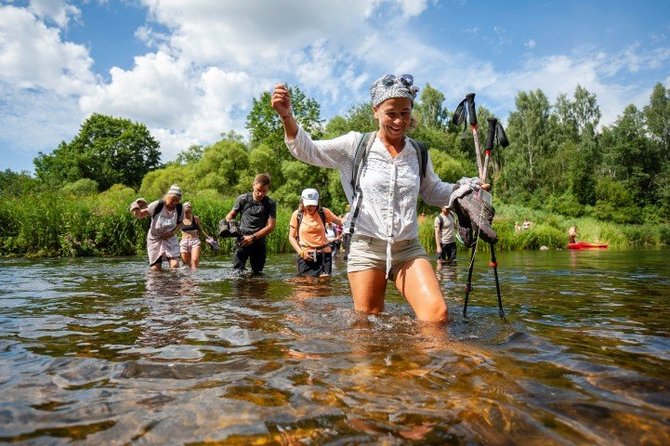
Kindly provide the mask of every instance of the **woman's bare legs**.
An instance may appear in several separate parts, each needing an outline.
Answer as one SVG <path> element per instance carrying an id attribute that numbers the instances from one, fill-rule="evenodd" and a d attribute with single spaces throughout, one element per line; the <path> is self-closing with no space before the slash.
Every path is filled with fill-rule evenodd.
<path id="1" fill-rule="evenodd" d="M 403 264 L 396 275 L 395 284 L 397 288 L 407 300 L 414 311 L 418 319 L 422 321 L 433 322 L 447 322 L 448 318 L 448 309 L 431 263 L 426 258 L 417 258 Z"/>
<path id="2" fill-rule="evenodd" d="M 195 246 L 192 248 L 190 265 L 191 269 L 197 269 L 199 265 L 199 259 L 201 250 L 201 246 Z M 187 263 L 185 262 L 185 264 L 189 264 Z"/>
<path id="3" fill-rule="evenodd" d="M 383 311 L 384 307 L 384 299 L 386 288 L 385 271 L 377 269 L 369 269 L 365 270 L 347 273 L 354 302 L 354 310 L 372 314 L 377 314 Z"/>

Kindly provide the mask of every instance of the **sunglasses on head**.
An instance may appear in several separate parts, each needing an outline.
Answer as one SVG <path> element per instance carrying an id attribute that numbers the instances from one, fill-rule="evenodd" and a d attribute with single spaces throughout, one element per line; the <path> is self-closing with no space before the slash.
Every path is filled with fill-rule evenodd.
<path id="1" fill-rule="evenodd" d="M 388 87 L 391 86 L 399 80 L 402 84 L 408 87 L 413 85 L 413 76 L 410 74 L 403 74 L 398 76 L 391 74 L 387 74 L 380 80 L 383 85 Z"/>

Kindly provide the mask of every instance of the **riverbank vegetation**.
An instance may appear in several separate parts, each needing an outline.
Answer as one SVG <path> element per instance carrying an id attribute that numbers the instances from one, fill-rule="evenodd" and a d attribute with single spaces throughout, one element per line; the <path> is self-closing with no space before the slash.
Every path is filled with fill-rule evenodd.
<path id="1" fill-rule="evenodd" d="M 323 205 L 340 214 L 345 212 L 346 200 L 336 171 L 309 166 L 292 158 L 284 144 L 281 123 L 269 105 L 270 92 L 264 92 L 254 101 L 247 119 L 248 139 L 231 130 L 210 146 L 189 146 L 172 162 L 158 164 L 158 144 L 143 124 L 96 114 L 84 121 L 79 134 L 70 143 L 62 142 L 49 154 L 40 154 L 35 160 L 36 176 L 24 172 L 0 171 L 0 194 L 5 210 L 0 216 L 0 255 L 113 256 L 143 254 L 148 221 L 135 221 L 127 210 L 128 204 L 140 195 L 149 201 L 157 199 L 175 182 L 181 187 L 210 234 L 216 234 L 219 220 L 228 213 L 236 196 L 249 190 L 255 173 L 268 172 L 273 178 L 270 196 L 278 202 L 278 225 L 268 241 L 270 252 L 289 252 L 287 237 L 289 219 L 304 187 L 315 187 L 320 191 Z M 518 93 L 507 123 L 508 148 L 493 150 L 489 170 L 497 214 L 493 224 L 500 237 L 499 249 L 564 248 L 569 226 L 577 225 L 580 240 L 608 243 L 611 248 L 670 245 L 670 105 L 670 91 L 659 82 L 642 110 L 630 104 L 610 126 L 599 126 L 601 114 L 595 96 L 579 85 L 571 98 L 562 93 L 552 105 L 541 90 Z M 474 141 L 470 130 L 453 125 L 442 93 L 426 84 L 414 109 L 418 124 L 411 136 L 427 143 L 435 171 L 445 181 L 454 182 L 464 176 L 476 176 Z M 368 103 L 354 104 L 344 116 L 337 116 L 326 122 L 320 117 L 320 105 L 293 86 L 294 113 L 300 124 L 316 138 L 331 138 L 350 131 L 369 131 L 376 128 Z M 428 249 L 433 249 L 432 222 L 439 209 L 419 203 L 419 212 L 429 215 L 420 228 L 421 241 Z M 484 141 L 491 112 L 481 105 L 478 109 L 480 141 Z M 518 231 L 514 226 L 526 219 L 532 222 L 530 229 Z M 222 240 L 222 255 L 230 251 L 232 240 Z"/>
<path id="2" fill-rule="evenodd" d="M 64 192 L 33 194 L 17 197 L 7 197 L 3 199 L 5 211 L 0 216 L 0 256 L 60 256 L 67 257 L 144 255 L 149 220 L 135 220 L 128 211 L 128 205 L 138 194 L 131 188 L 117 185 L 102 193 L 79 195 Z M 602 221 L 589 217 L 574 218 L 516 205 L 497 204 L 497 214 L 493 225 L 500 238 L 498 250 L 540 249 L 543 245 L 551 249 L 565 249 L 567 228 L 576 224 L 581 239 L 609 243 L 611 248 L 644 247 L 670 245 L 670 224 L 626 225 Z M 216 234 L 219 222 L 232 207 L 234 199 L 223 197 L 210 189 L 188 197 L 208 234 Z M 288 224 L 293 210 L 287 207 L 279 207 L 276 230 L 268 238 L 269 251 L 275 253 L 292 252 L 288 240 Z M 434 250 L 433 222 L 437 209 L 420 224 L 420 240 L 429 251 Z M 209 256 L 230 254 L 233 246 L 233 239 L 220 239 L 221 251 L 217 254 L 206 248 L 204 254 Z M 533 223 L 529 229 L 519 231 L 514 228 L 525 217 Z M 480 249 L 487 249 L 486 244 L 481 244 Z"/>

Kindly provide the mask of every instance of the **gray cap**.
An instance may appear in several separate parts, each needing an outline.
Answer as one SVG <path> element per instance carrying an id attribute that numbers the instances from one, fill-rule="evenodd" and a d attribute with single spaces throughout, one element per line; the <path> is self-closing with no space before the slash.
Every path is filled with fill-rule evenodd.
<path id="1" fill-rule="evenodd" d="M 393 98 L 407 98 L 413 103 L 419 88 L 413 85 L 413 76 L 408 74 L 397 76 L 392 74 L 388 74 L 373 82 L 370 88 L 370 93 L 373 107 L 376 107 L 386 100 Z"/>

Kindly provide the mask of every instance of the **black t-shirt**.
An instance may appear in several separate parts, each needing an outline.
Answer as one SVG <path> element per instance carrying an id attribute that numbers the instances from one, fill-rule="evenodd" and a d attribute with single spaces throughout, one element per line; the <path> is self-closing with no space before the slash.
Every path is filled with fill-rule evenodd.
<path id="1" fill-rule="evenodd" d="M 247 235 L 254 233 L 266 226 L 269 218 L 276 218 L 276 203 L 266 195 L 260 202 L 254 201 L 251 191 L 238 196 L 232 210 L 240 215 L 240 230 L 242 234 Z"/>

